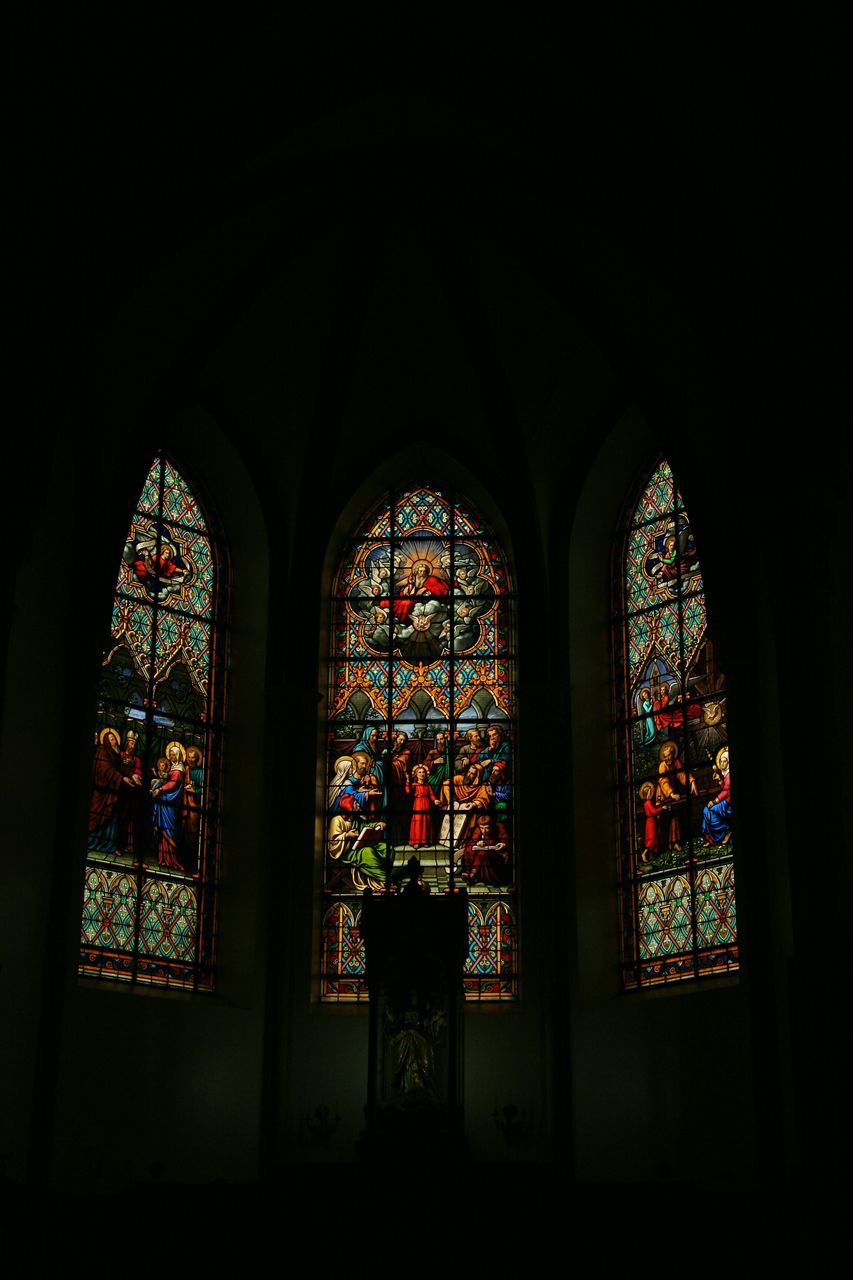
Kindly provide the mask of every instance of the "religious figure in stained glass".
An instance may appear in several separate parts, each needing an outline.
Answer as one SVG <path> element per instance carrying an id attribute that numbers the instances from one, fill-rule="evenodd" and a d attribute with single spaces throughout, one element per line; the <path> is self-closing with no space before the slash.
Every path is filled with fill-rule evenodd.
<path id="1" fill-rule="evenodd" d="M 623 981 L 628 988 L 737 969 L 738 961 L 732 845 L 733 839 L 725 681 L 718 664 L 708 624 L 701 565 L 689 518 L 668 463 L 661 459 L 646 484 L 630 516 L 616 567 L 617 735 L 621 845 L 620 865 Z"/>
<path id="2" fill-rule="evenodd" d="M 472 999 L 507 999 L 516 993 L 515 869 L 513 831 L 514 663 L 511 584 L 505 558 L 495 539 L 465 503 L 425 485 L 391 494 L 368 515 L 344 552 L 333 589 L 326 789 L 322 995 L 328 999 L 358 1000 L 366 997 L 363 950 L 359 934 L 360 890 L 397 892 L 413 852 L 420 860 L 423 885 L 432 893 L 451 893 L 464 884 L 469 894 L 469 954 L 464 985 Z"/>
<path id="3" fill-rule="evenodd" d="M 161 454 L 149 471 L 125 544 L 114 598 L 111 628 L 100 680 L 88 830 L 80 963 L 81 974 L 187 988 L 212 987 L 214 892 L 216 876 L 216 784 L 219 762 L 224 653 L 222 641 L 222 563 L 199 505 L 179 470 Z"/>

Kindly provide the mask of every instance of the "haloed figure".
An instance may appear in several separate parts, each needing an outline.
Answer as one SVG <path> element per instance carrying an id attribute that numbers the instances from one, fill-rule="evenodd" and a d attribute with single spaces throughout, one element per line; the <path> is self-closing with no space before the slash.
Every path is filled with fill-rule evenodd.
<path id="1" fill-rule="evenodd" d="M 703 813 L 703 834 L 707 844 L 712 845 L 728 843 L 731 837 L 731 801 L 729 759 L 729 750 L 725 745 L 717 754 L 714 773 L 722 788 L 714 800 L 708 802 Z"/>
<path id="2" fill-rule="evenodd" d="M 349 864 L 352 881 L 355 888 L 362 890 L 367 887 L 381 888 L 393 864 L 393 854 L 387 847 L 384 822 L 374 822 L 363 816 L 370 791 L 359 789 L 362 785 L 352 756 L 345 755 L 336 760 L 333 777 L 329 786 L 329 815 L 327 831 L 327 848 L 330 859 Z"/>
<path id="3" fill-rule="evenodd" d="M 641 854 L 641 862 L 646 864 L 652 861 L 662 851 L 659 816 L 664 812 L 664 807 L 655 803 L 655 788 L 653 782 L 647 781 L 639 789 L 639 798 L 642 803 L 645 817 L 644 825 L 643 848 Z"/>
<path id="4" fill-rule="evenodd" d="M 429 781 L 429 771 L 423 763 L 414 767 L 412 771 L 412 780 L 410 789 L 414 794 L 409 834 L 409 843 L 412 847 L 433 844 L 433 811 L 435 803 L 433 794 Z"/>
<path id="5" fill-rule="evenodd" d="M 696 783 L 693 774 L 686 770 L 678 757 L 678 746 L 673 740 L 662 744 L 659 754 L 659 767 L 658 798 L 666 809 L 669 817 L 667 836 L 667 844 L 670 849 L 680 851 L 682 847 L 682 836 L 680 812 L 690 795 L 697 795 Z"/>
<path id="6" fill-rule="evenodd" d="M 144 856 L 146 837 L 149 833 L 149 826 L 147 822 L 147 808 L 143 782 L 143 766 L 138 752 L 138 733 L 130 727 L 125 734 L 125 744 L 121 752 L 121 771 L 130 784 L 122 788 L 117 809 L 117 843 L 119 851 L 139 859 Z"/>
<path id="7" fill-rule="evenodd" d="M 158 778 L 152 785 L 154 823 L 157 845 L 158 864 L 169 869 L 183 872 L 185 868 L 178 856 L 178 851 L 182 830 L 183 803 L 186 780 L 185 776 L 186 750 L 180 742 L 174 740 L 166 747 L 166 759 L 168 763 L 168 776 L 163 780 Z"/>
<path id="8" fill-rule="evenodd" d="M 118 845 L 119 810 L 122 792 L 134 785 L 132 778 L 123 772 L 119 732 L 109 725 L 100 731 L 96 747 L 93 766 L 93 784 L 89 815 L 87 848 L 91 852 L 117 854 L 121 852 Z"/>
<path id="9" fill-rule="evenodd" d="M 197 844 L 201 821 L 204 781 L 203 757 L 200 749 L 196 746 L 191 746 L 187 748 L 186 763 L 186 783 L 184 813 L 184 824 L 188 845 L 194 849 Z"/>

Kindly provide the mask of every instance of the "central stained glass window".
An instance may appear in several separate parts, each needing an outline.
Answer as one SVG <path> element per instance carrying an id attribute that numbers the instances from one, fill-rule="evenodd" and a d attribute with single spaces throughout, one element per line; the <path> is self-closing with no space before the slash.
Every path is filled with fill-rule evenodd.
<path id="1" fill-rule="evenodd" d="M 366 517 L 344 551 L 333 585 L 325 810 L 321 992 L 325 1000 L 356 1001 L 367 998 L 364 951 L 359 929 L 362 890 L 396 892 L 413 854 L 420 860 L 423 886 L 431 893 L 454 893 L 464 886 L 469 896 L 469 946 L 464 981 L 468 999 L 511 1000 L 517 992 L 516 885 L 514 783 L 514 603 L 510 573 L 502 547 L 468 504 L 449 491 L 425 486 L 391 492 Z"/>

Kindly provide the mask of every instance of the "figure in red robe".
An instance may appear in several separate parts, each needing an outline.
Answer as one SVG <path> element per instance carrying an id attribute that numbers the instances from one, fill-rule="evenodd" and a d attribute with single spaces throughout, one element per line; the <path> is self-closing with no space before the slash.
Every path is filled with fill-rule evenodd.
<path id="1" fill-rule="evenodd" d="M 412 771 L 412 781 L 407 786 L 407 791 L 414 793 L 408 843 L 412 846 L 430 845 L 434 842 L 433 829 L 433 813 L 435 802 L 429 779 L 429 771 L 424 764 L 418 764 Z"/>
<path id="2" fill-rule="evenodd" d="M 505 825 L 496 822 L 490 812 L 479 817 L 475 831 L 463 846 L 463 869 L 462 878 L 470 884 L 479 883 L 493 885 L 507 884 L 508 872 L 508 840 Z"/>
<path id="3" fill-rule="evenodd" d="M 450 591 L 450 583 L 445 579 L 439 578 L 432 573 L 431 565 L 426 561 L 416 561 L 411 565 L 408 579 L 402 584 L 393 602 L 393 613 L 398 622 L 405 624 L 409 621 L 415 604 L 422 600 L 446 598 Z M 390 599 L 382 599 L 379 606 L 386 609 L 391 605 Z"/>
<path id="4" fill-rule="evenodd" d="M 664 806 L 656 805 L 654 801 L 655 787 L 651 782 L 646 782 L 639 788 L 639 797 L 642 802 L 645 816 L 643 846 L 641 857 L 641 862 L 645 864 L 651 862 L 663 848 L 663 842 L 661 838 L 659 817 L 664 811 Z"/>
<path id="5" fill-rule="evenodd" d="M 159 554 L 155 553 L 148 555 L 141 555 L 132 561 L 134 572 L 139 580 L 144 582 L 151 578 L 170 578 L 183 575 L 185 571 L 172 560 L 172 549 L 163 542 Z"/>

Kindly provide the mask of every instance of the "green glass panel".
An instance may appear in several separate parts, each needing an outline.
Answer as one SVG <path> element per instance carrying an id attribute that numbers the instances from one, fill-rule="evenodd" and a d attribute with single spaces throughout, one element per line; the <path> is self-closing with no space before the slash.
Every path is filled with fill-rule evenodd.
<path id="1" fill-rule="evenodd" d="M 171 463 L 166 460 L 162 516 L 164 520 L 181 524 L 204 531 L 205 523 L 197 503 L 184 479 Z"/>
<path id="2" fill-rule="evenodd" d="M 441 536 L 450 532 L 450 507 L 446 498 L 437 491 L 425 488 L 418 488 L 405 492 L 397 497 L 394 513 L 394 531 L 396 536 L 404 536 L 418 530 L 429 530 Z"/>
<path id="3" fill-rule="evenodd" d="M 161 462 L 159 457 L 153 464 L 146 477 L 138 506 L 140 511 L 149 514 L 158 514 L 160 510 L 160 496 Z"/>

